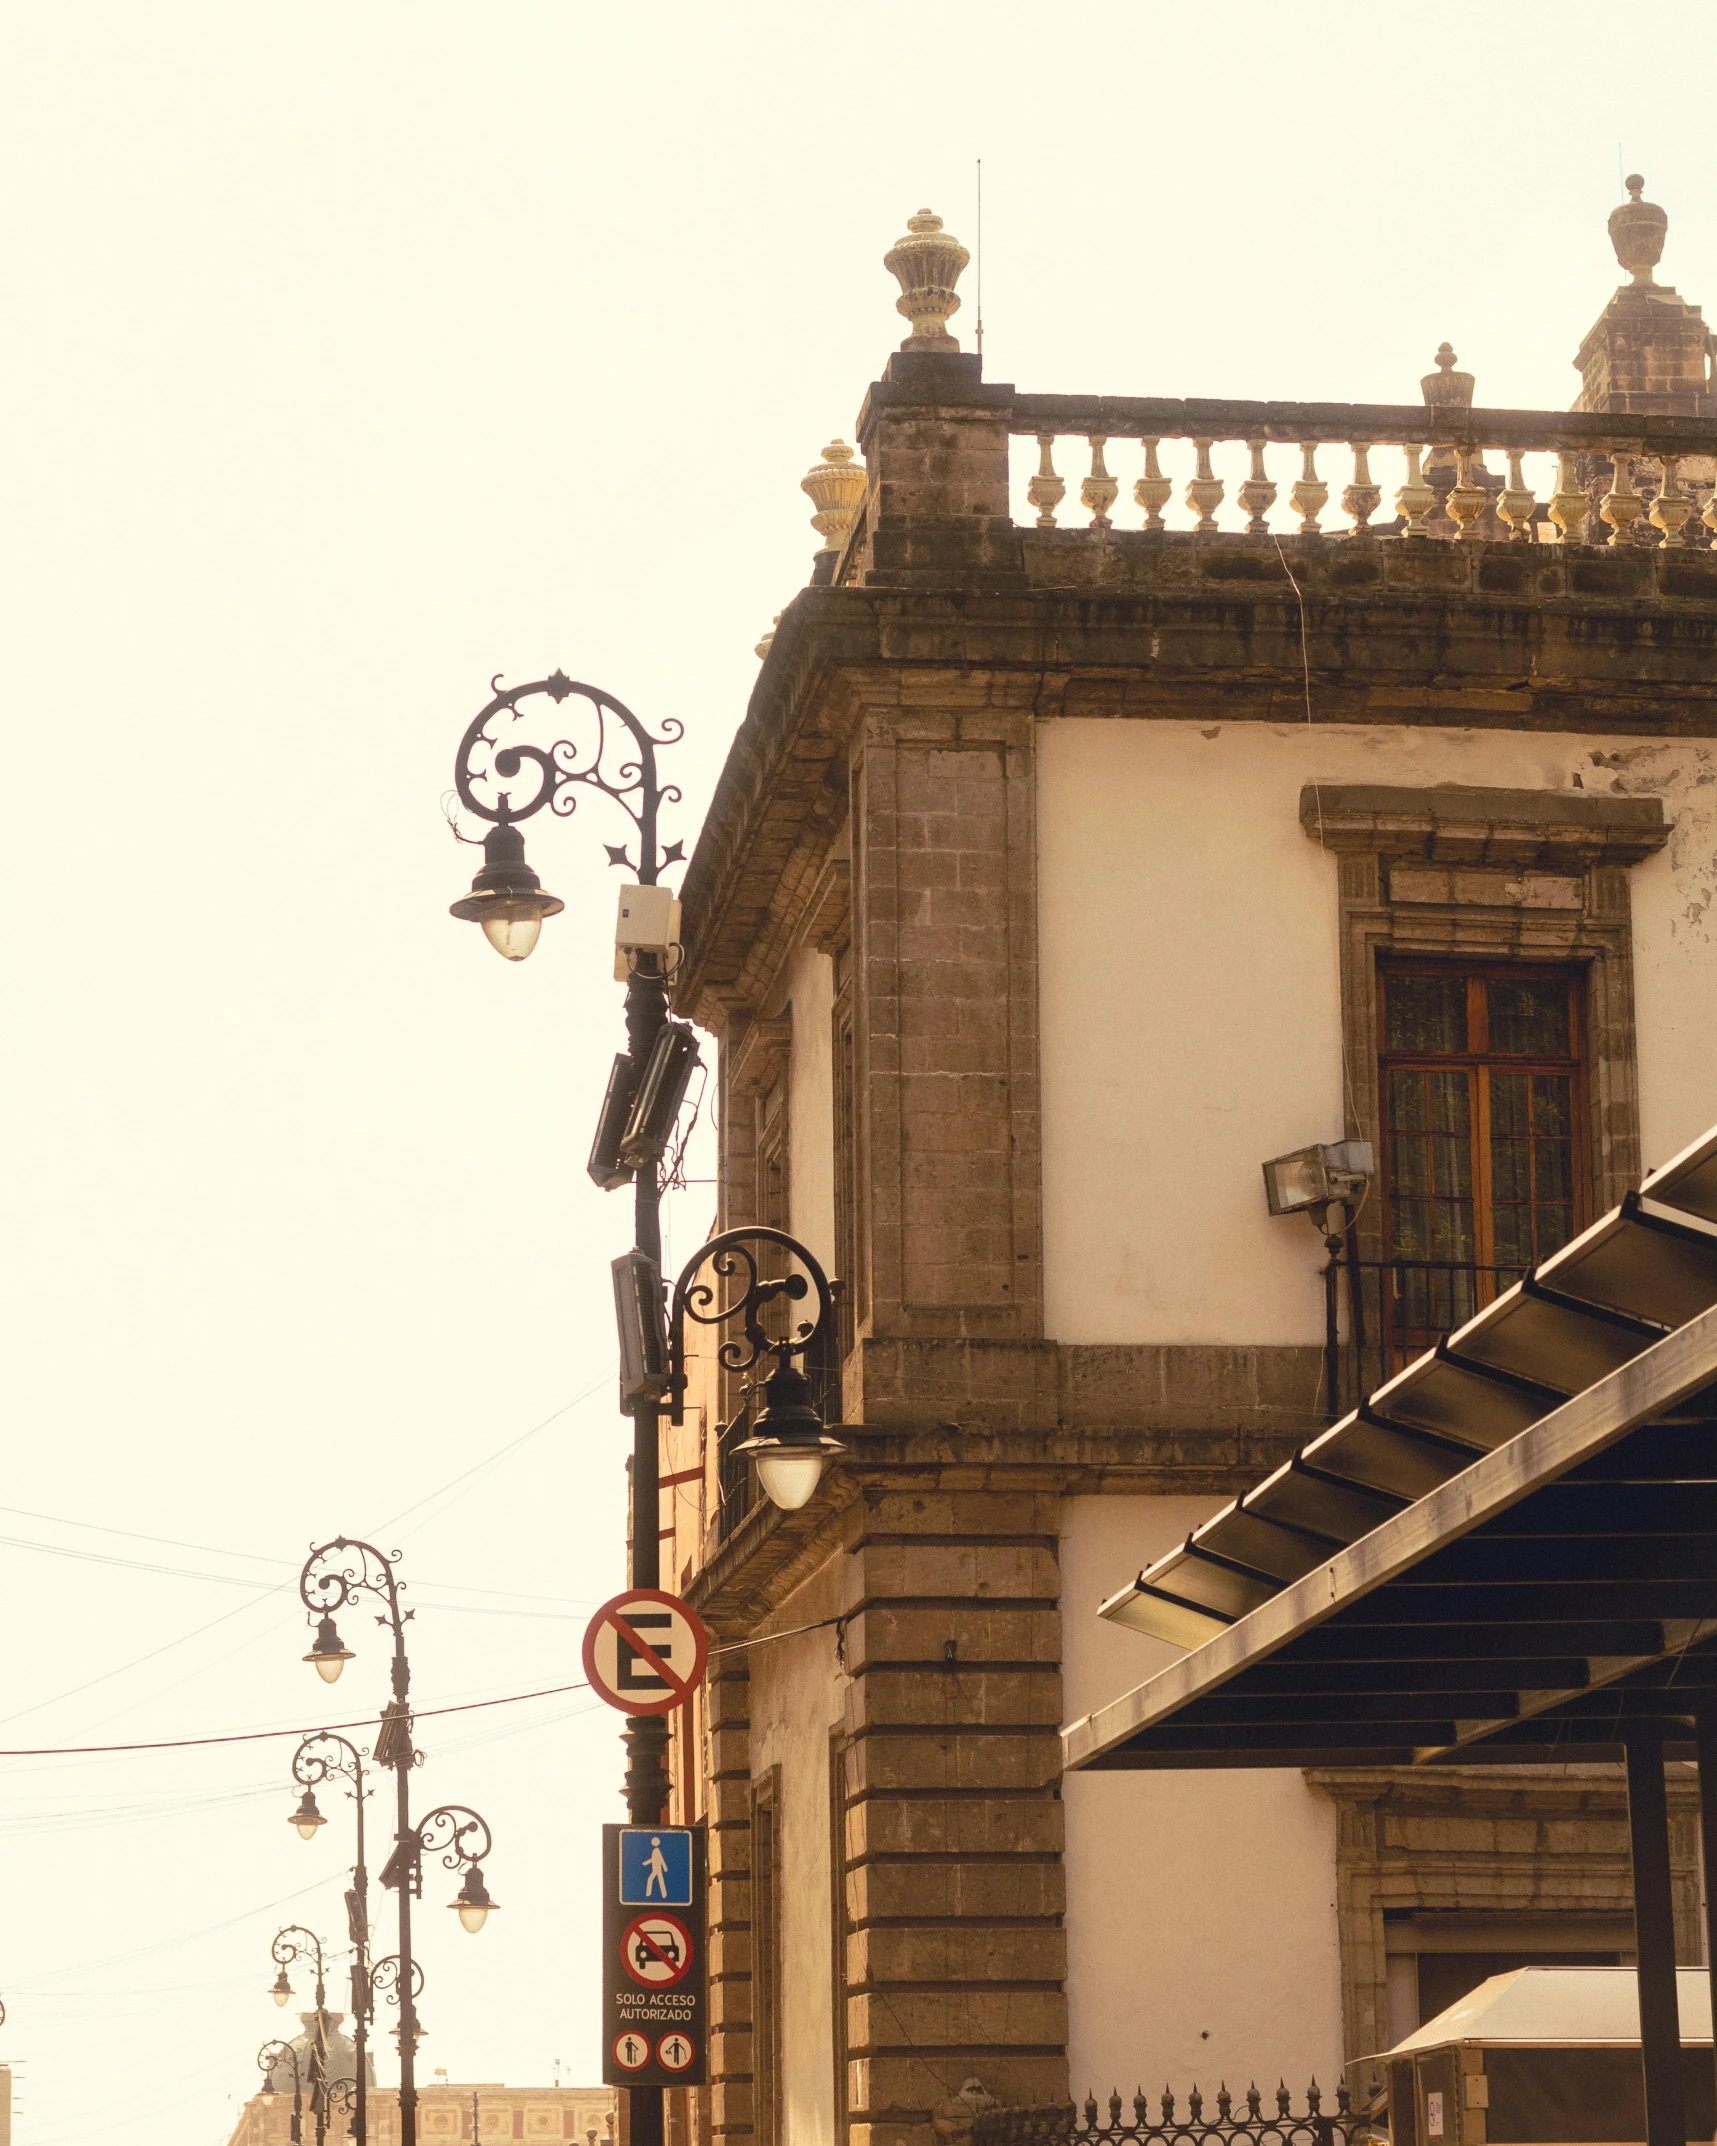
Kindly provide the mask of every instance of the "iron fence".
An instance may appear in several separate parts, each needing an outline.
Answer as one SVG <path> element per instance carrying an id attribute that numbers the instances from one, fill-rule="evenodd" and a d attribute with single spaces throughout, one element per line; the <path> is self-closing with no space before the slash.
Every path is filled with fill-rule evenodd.
<path id="1" fill-rule="evenodd" d="M 1305 2110 L 1294 2113 L 1286 2084 L 1277 2086 L 1274 2110 L 1265 2112 L 1261 2091 L 1253 2084 L 1244 2097 L 1244 2113 L 1237 2113 L 1225 2084 L 1218 2089 L 1213 2114 L 1196 2084 L 1188 2095 L 1185 2117 L 1177 2115 L 1175 2095 L 1164 2089 L 1154 2119 L 1147 2096 L 1137 2091 L 1132 2099 L 1130 2120 L 1123 2120 L 1123 2098 L 1117 2090 L 1109 2095 L 1105 2122 L 1095 2096 L 1088 2095 L 1081 2109 L 1074 2104 L 982 2110 L 973 2123 L 971 2146 L 1096 2146 L 1103 2141 L 1118 2146 L 1262 2146 L 1352 2146 L 1370 2126 L 1352 2110 L 1346 2086 L 1338 2086 L 1334 2111 L 1324 2111 L 1321 2091 L 1314 2078 L 1307 2091 Z"/>

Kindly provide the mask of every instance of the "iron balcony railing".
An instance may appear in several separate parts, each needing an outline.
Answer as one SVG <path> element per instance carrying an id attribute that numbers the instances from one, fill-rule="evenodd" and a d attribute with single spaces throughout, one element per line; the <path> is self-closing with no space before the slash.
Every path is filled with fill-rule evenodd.
<path id="1" fill-rule="evenodd" d="M 1142 2091 L 1133 2096 L 1130 2120 L 1123 2121 L 1123 2100 L 1118 2090 L 1109 2095 L 1105 2122 L 1094 2096 L 1088 2095 L 1081 2109 L 1072 2104 L 983 2110 L 975 2117 L 971 2146 L 1223 2146 L 1350 2146 L 1369 2126 L 1352 2110 L 1346 2086 L 1337 2088 L 1335 2111 L 1326 2113 L 1315 2078 L 1307 2089 L 1305 2110 L 1295 2114 L 1285 2083 L 1276 2089 L 1274 2110 L 1266 2113 L 1256 2084 L 1246 2092 L 1244 2114 L 1236 2113 L 1227 2087 L 1220 2087 L 1212 2113 L 1196 2085 L 1188 2095 L 1185 2117 L 1177 2116 L 1175 2095 L 1165 2088 L 1155 2118 Z"/>
<path id="2" fill-rule="evenodd" d="M 1324 1410 L 1332 1422 L 1409 1363 L 1463 1324 L 1530 1271 L 1524 1264 L 1500 1265 L 1406 1257 L 1371 1260 L 1358 1258 L 1350 1232 L 1340 1251 L 1331 1255 L 1323 1271 L 1325 1295 Z"/>

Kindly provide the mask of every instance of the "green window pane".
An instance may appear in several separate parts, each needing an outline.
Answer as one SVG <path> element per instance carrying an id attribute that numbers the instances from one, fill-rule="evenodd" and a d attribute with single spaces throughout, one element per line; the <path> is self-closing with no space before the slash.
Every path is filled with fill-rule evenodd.
<path id="1" fill-rule="evenodd" d="M 1463 1052 L 1467 1049 L 1467 985 L 1462 975 L 1390 975 L 1385 982 L 1385 1025 L 1387 1050 L 1431 1054 Z"/>
<path id="2" fill-rule="evenodd" d="M 1425 1074 L 1395 1071 L 1388 1076 L 1389 1129 L 1394 1133 L 1423 1132 L 1428 1123 Z"/>
<path id="3" fill-rule="evenodd" d="M 1471 1081 L 1465 1072 L 1432 1073 L 1425 1076 L 1429 1088 L 1431 1124 L 1435 1132 L 1457 1134 L 1464 1139 L 1470 1134 L 1471 1116 Z"/>
<path id="4" fill-rule="evenodd" d="M 1534 1197 L 1541 1202 L 1572 1204 L 1573 1194 L 1572 1149 L 1568 1141 L 1547 1140 L 1534 1143 L 1533 1152 Z"/>
<path id="5" fill-rule="evenodd" d="M 1530 1128 L 1530 1075 L 1497 1072 L 1491 1074 L 1489 1081 L 1492 1132 L 1493 1138 L 1518 1138 L 1526 1135 Z"/>
<path id="6" fill-rule="evenodd" d="M 1566 1137 L 1572 1132 L 1572 1083 L 1570 1077 L 1559 1075 L 1532 1075 L 1532 1130 L 1537 1136 Z M 1505 1078 L 1521 1078 L 1517 1076 L 1501 1076 Z"/>
<path id="7" fill-rule="evenodd" d="M 1566 982 L 1555 980 L 1494 980 L 1487 984 L 1489 1049 L 1501 1055 L 1564 1057 L 1570 1054 L 1569 994 Z"/>

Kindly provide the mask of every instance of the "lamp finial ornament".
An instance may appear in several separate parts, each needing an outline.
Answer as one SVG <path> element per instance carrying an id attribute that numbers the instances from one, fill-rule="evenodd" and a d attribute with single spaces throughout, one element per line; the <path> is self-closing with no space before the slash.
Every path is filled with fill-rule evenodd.
<path id="1" fill-rule="evenodd" d="M 948 332 L 947 321 L 962 303 L 954 287 L 971 257 L 960 241 L 944 231 L 941 219 L 926 207 L 908 220 L 908 231 L 884 256 L 884 266 L 902 286 L 896 309 L 911 323 L 912 333 L 900 346 L 908 352 L 951 352 L 959 350 L 958 340 Z"/>
<path id="2" fill-rule="evenodd" d="M 1642 200 L 1644 177 L 1634 173 L 1625 180 L 1630 199 L 1611 212 L 1607 227 L 1618 260 L 1636 286 L 1653 286 L 1653 270 L 1661 258 L 1667 229 L 1667 214 L 1660 206 Z"/>

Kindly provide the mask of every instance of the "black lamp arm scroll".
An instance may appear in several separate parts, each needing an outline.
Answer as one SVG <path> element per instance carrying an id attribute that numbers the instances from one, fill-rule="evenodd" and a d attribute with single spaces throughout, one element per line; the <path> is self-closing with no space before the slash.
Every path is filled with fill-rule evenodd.
<path id="1" fill-rule="evenodd" d="M 833 1291 L 818 1261 L 804 1245 L 780 1229 L 759 1225 L 724 1232 L 709 1240 L 686 1265 L 674 1286 L 670 1307 L 669 1358 L 671 1421 L 682 1423 L 686 1376 L 686 1325 L 739 1329 L 718 1343 L 717 1356 L 722 1368 L 737 1373 L 749 1372 L 771 1353 L 782 1365 L 805 1352 L 834 1321 Z M 815 1294 L 815 1314 L 782 1339 L 771 1338 L 761 1318 L 769 1306 L 783 1300 L 800 1302 Z M 756 1247 L 773 1245 L 789 1253 L 802 1270 L 775 1277 L 763 1276 Z M 721 1282 L 738 1283 L 738 1294 L 724 1303 Z M 707 1267 L 718 1280 L 697 1279 Z"/>

